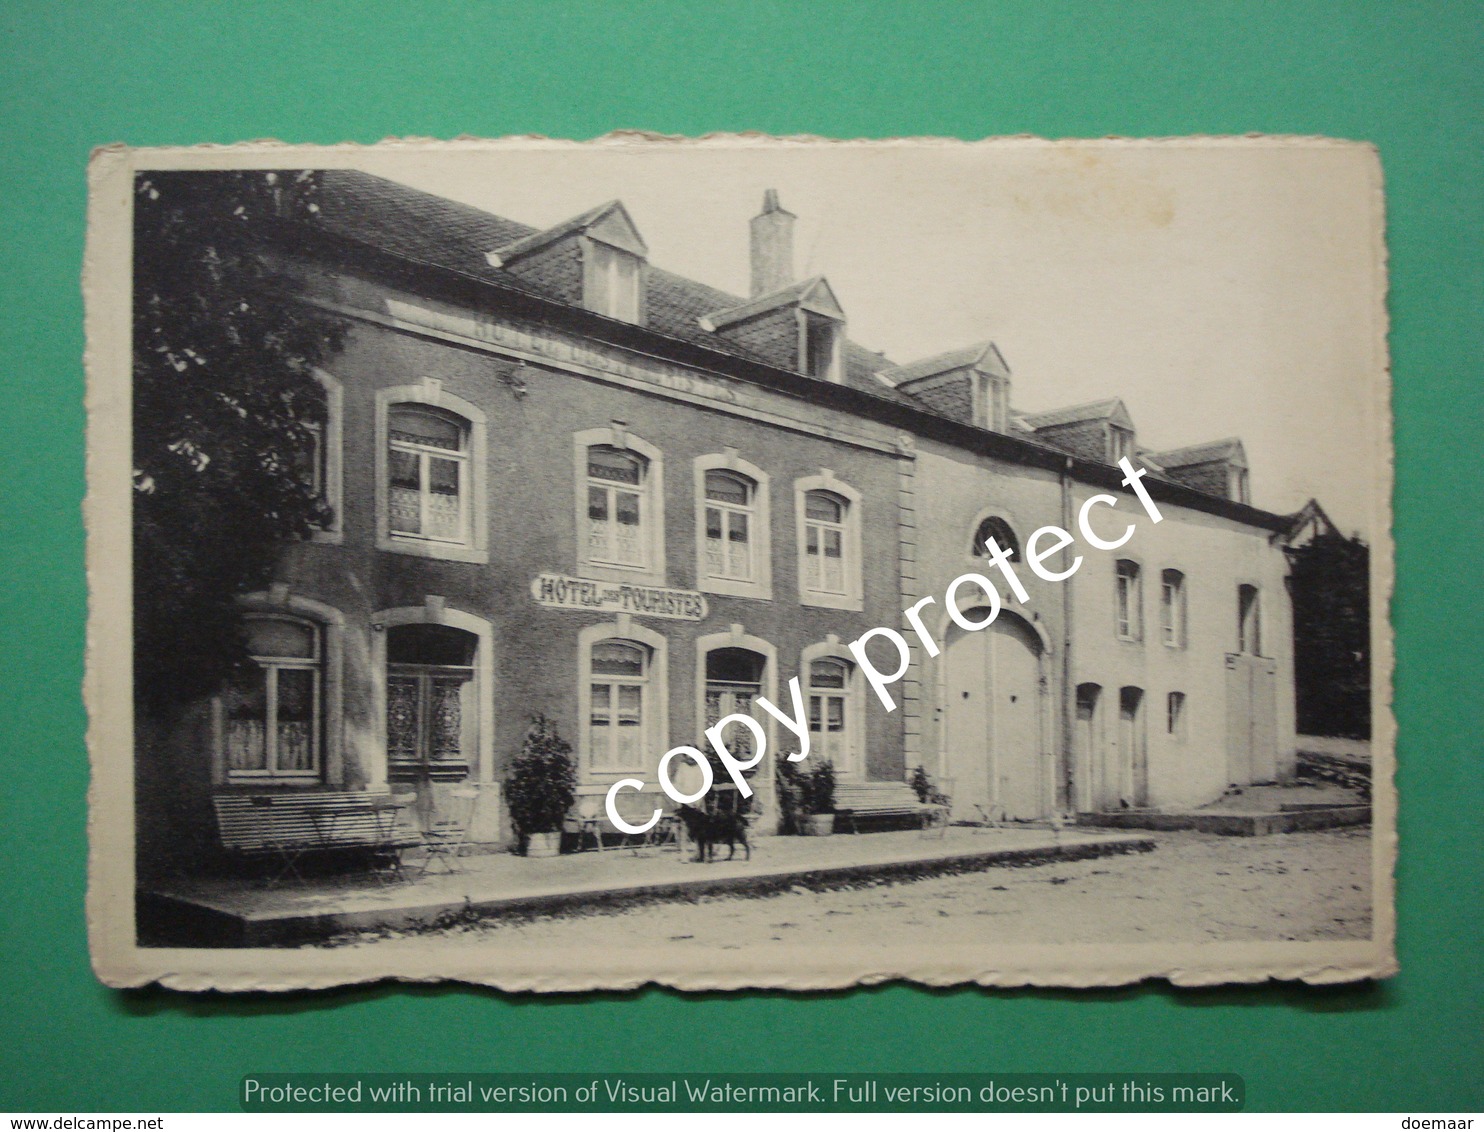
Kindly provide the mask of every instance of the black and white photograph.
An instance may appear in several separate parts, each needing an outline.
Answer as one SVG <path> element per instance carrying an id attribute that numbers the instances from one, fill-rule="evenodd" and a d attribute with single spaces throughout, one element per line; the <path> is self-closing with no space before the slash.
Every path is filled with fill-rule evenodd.
<path id="1" fill-rule="evenodd" d="M 468 980 L 512 990 L 830 988 L 885 981 L 1061 986 L 1362 979 L 1394 973 L 1391 460 L 1381 173 L 1371 146 L 1313 138 L 948 142 L 615 135 L 604 139 L 98 150 L 92 165 L 88 258 L 90 933 L 95 971 L 109 985 L 267 991 L 391 978 Z"/>

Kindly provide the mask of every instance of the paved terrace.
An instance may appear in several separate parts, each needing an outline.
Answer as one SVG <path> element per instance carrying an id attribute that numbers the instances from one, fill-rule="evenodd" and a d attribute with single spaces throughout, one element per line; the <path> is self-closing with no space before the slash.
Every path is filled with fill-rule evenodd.
<path id="1" fill-rule="evenodd" d="M 408 880 L 384 882 L 371 874 L 316 878 L 269 887 L 261 880 L 222 878 L 168 881 L 140 894 L 141 916 L 153 926 L 141 932 L 145 942 L 169 946 L 284 946 L 319 941 L 347 931 L 429 925 L 463 914 L 528 915 L 640 902 L 690 900 L 707 894 L 759 895 L 796 888 L 822 890 L 868 879 L 910 879 L 1049 860 L 1065 860 L 1153 850 L 1155 842 L 1147 836 L 1078 829 L 953 827 L 941 839 L 911 831 L 835 835 L 827 838 L 759 837 L 751 858 L 697 865 L 671 847 L 641 850 L 613 848 L 532 860 L 503 853 L 464 857 L 461 872 L 417 877 L 420 862 L 409 853 Z"/>

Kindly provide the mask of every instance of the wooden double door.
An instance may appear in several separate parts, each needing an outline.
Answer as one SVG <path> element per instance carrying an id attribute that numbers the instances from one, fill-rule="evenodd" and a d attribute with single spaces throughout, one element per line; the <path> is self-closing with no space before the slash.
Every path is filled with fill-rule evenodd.
<path id="1" fill-rule="evenodd" d="M 977 807 L 992 819 L 1036 819 L 1049 815 L 1052 804 L 1048 780 L 1042 688 L 1042 647 L 1034 631 L 1017 619 L 1003 615 L 986 629 L 974 632 L 954 631 L 944 652 L 944 738 L 949 772 L 954 780 L 954 813 L 960 817 L 974 819 Z M 983 617 L 986 610 L 967 611 L 969 619 Z"/>

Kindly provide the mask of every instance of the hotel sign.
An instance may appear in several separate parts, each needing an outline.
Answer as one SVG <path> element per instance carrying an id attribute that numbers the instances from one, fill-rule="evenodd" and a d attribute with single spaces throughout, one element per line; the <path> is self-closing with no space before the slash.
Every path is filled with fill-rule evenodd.
<path id="1" fill-rule="evenodd" d="M 706 597 L 699 592 L 592 580 L 544 572 L 533 579 L 530 587 L 532 596 L 538 604 L 550 608 L 597 612 L 621 613 L 666 619 L 701 621 L 707 616 L 709 609 Z"/>

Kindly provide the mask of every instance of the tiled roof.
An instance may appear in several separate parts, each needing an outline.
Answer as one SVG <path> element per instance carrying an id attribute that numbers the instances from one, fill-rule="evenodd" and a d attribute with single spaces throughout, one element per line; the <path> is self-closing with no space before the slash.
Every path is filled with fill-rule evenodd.
<path id="1" fill-rule="evenodd" d="M 517 274 L 490 265 L 485 254 L 545 233 L 539 229 L 354 169 L 323 171 L 319 221 L 331 231 L 411 260 L 566 302 L 566 297 L 550 295 Z M 660 334 L 767 365 L 767 360 L 726 337 L 702 330 L 699 319 L 708 313 L 740 307 L 749 300 L 652 266 L 647 270 L 646 327 Z M 845 384 L 876 397 L 921 408 L 920 403 L 881 384 L 873 375 L 892 364 L 881 356 L 847 340 L 844 349 Z M 608 208 L 606 204 L 565 223 L 577 226 Z"/>
<path id="2" fill-rule="evenodd" d="M 1232 437 L 1162 452 L 1151 453 L 1151 458 L 1164 468 L 1171 469 L 1218 461 L 1230 461 L 1246 466 L 1245 451 L 1239 438 Z"/>
<path id="3" fill-rule="evenodd" d="M 1008 368 L 993 342 L 985 341 L 976 344 L 882 370 L 878 375 L 883 381 L 893 386 L 898 386 L 926 377 L 956 369 L 975 366 L 992 373 L 1008 376 Z"/>
<path id="4" fill-rule="evenodd" d="M 1030 429 L 1035 430 L 1062 425 L 1108 419 L 1116 416 L 1123 407 L 1120 399 L 1115 398 L 1106 400 L 1035 413 L 1026 413 L 1020 414 L 1025 423 Z"/>

